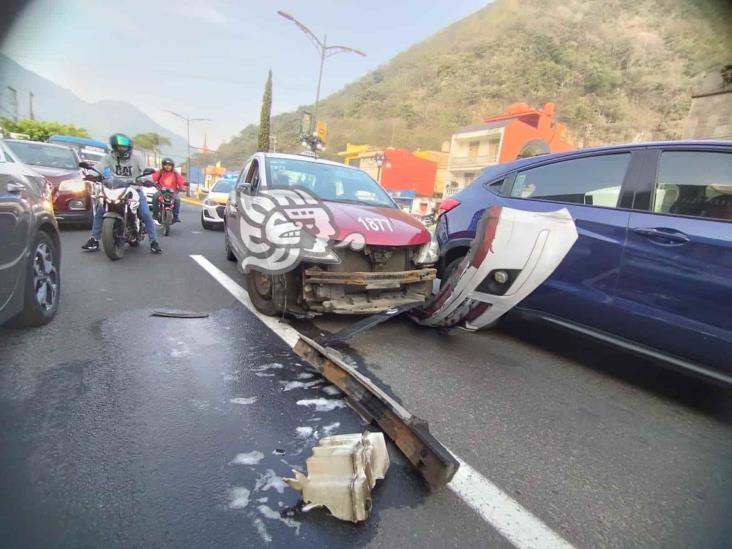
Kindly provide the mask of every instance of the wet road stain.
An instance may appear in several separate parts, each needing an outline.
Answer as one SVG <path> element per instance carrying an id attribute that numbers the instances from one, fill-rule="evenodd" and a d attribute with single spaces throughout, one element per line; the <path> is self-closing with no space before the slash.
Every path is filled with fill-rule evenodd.
<path id="1" fill-rule="evenodd" d="M 11 481 L 12 498 L 0 498 L 0 512 L 18 526 L 4 539 L 9 545 L 126 547 L 133 546 L 258 546 L 267 539 L 275 546 L 295 543 L 303 547 L 366 545 L 379 529 L 380 511 L 396 507 L 418 505 L 429 493 L 421 478 L 414 474 L 394 446 L 389 446 L 393 464 L 388 477 L 377 489 L 375 509 L 369 523 L 357 526 L 338 521 L 321 509 L 298 515 L 298 495 L 281 481 L 295 468 L 303 470 L 305 458 L 320 436 L 363 431 L 367 425 L 338 397 L 341 393 L 303 363 L 249 314 L 238 308 L 212 312 L 209 318 L 181 320 L 150 317 L 148 311 L 132 311 L 111 317 L 96 326 L 102 351 L 96 360 L 64 365 L 64 376 L 55 370 L 39 380 L 35 393 L 18 402 L 0 400 L 0 419 L 4 422 L 2 471 Z M 46 516 L 43 528 L 31 528 L 30 517 Z"/>

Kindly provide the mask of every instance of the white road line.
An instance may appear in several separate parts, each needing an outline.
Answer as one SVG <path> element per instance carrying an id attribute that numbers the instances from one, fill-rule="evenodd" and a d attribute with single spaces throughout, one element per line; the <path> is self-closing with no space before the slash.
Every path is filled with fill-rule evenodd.
<path id="1" fill-rule="evenodd" d="M 190 257 L 195 261 L 251 312 L 256 316 L 287 344 L 291 349 L 296 344 L 299 338 L 299 332 L 287 324 L 274 317 L 267 316 L 260 313 L 256 310 L 249 297 L 247 291 L 234 281 L 226 274 L 201 255 L 191 255 Z"/>
<path id="2" fill-rule="evenodd" d="M 557 549 L 571 549 L 573 546 L 498 487 L 453 453 L 460 463 L 459 469 L 447 487 L 517 548 L 524 549 L 546 548 Z"/>
<path id="3" fill-rule="evenodd" d="M 522 549 L 573 549 L 572 545 L 515 500 L 453 453 L 460 463 L 460 468 L 448 486 L 451 491 L 517 548 Z M 273 317 L 261 314 L 253 306 L 246 291 L 226 274 L 201 255 L 189 256 L 195 261 L 251 312 L 265 324 L 292 349 L 300 336 L 297 330 Z"/>

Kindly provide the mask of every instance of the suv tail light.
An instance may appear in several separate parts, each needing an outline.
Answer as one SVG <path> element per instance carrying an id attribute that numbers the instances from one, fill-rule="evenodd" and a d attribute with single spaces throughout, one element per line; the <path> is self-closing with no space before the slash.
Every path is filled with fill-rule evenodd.
<path id="1" fill-rule="evenodd" d="M 438 217 L 448 212 L 462 203 L 458 200 L 451 198 L 446 198 L 441 202 L 438 213 Z"/>

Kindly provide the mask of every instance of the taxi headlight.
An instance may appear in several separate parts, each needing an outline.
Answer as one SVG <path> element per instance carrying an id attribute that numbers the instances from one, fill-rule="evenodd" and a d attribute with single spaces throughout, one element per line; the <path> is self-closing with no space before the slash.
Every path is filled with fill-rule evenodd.
<path id="1" fill-rule="evenodd" d="M 62 181 L 59 185 L 59 192 L 68 192 L 81 193 L 86 191 L 87 187 L 87 183 L 83 180 L 78 180 L 73 179 Z"/>
<path id="2" fill-rule="evenodd" d="M 433 264 L 437 262 L 439 258 L 439 245 L 434 239 L 429 242 L 423 245 L 418 254 L 416 259 L 416 263 L 420 265 L 424 265 Z"/>

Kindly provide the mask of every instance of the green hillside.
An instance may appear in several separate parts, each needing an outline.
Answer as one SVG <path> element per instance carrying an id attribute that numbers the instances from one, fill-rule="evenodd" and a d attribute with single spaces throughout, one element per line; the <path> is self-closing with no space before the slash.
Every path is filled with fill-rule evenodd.
<path id="1" fill-rule="evenodd" d="M 690 94 L 705 73 L 732 61 L 732 4 L 723 0 L 565 0 L 558 2 L 531 0 L 499 0 L 400 54 L 386 64 L 326 99 L 321 105 L 321 119 L 329 123 L 328 157 L 343 149 L 347 142 L 414 148 L 438 148 L 458 127 L 480 120 L 483 115 L 502 113 L 510 102 L 523 101 L 538 107 L 548 100 L 557 103 L 557 117 L 568 126 L 573 143 L 583 146 L 639 140 L 678 138 L 690 103 Z M 256 126 L 251 125 L 219 148 L 219 158 L 228 166 L 238 165 L 256 149 Z M 278 150 L 301 150 L 297 140 L 299 114 L 289 113 L 272 118 L 272 134 L 278 137 Z M 275 73 L 274 90 L 276 102 L 277 84 Z"/>

